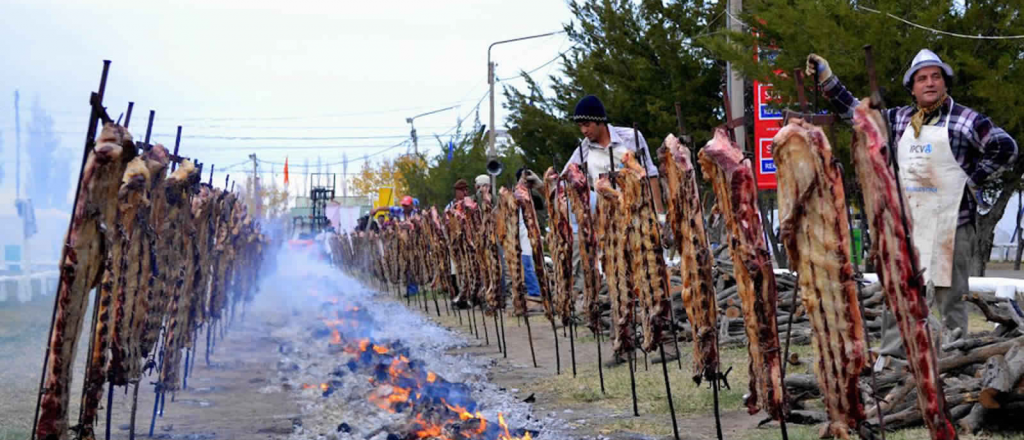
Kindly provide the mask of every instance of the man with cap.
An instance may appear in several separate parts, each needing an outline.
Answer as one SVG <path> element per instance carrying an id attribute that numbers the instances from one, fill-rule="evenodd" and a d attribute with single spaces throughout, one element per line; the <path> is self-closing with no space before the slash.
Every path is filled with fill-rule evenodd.
<path id="1" fill-rule="evenodd" d="M 660 184 L 657 179 L 658 170 L 653 161 L 644 137 L 640 132 L 628 127 L 615 127 L 608 123 L 608 118 L 602 102 L 596 96 L 588 95 L 577 103 L 572 118 L 584 137 L 578 148 L 574 151 L 562 171 L 563 175 L 569 164 L 574 163 L 587 166 L 584 170 L 588 175 L 592 186 L 599 176 L 611 172 L 613 155 L 615 169 L 623 168 L 622 158 L 628 150 L 637 155 L 636 159 L 643 165 L 646 161 L 647 176 L 652 179 L 651 186 L 659 221 L 665 223 L 665 213 L 662 201 Z M 596 206 L 596 197 L 591 196 L 592 204 Z M 639 144 L 640 152 L 636 151 Z"/>
<path id="2" fill-rule="evenodd" d="M 885 109 L 884 115 L 891 129 L 890 145 L 895 147 L 901 182 L 913 222 L 913 237 L 924 273 L 924 281 L 934 284 L 933 307 L 938 308 L 947 331 L 959 328 L 966 334 L 968 320 L 966 306 L 960 297 L 968 292 L 969 264 L 976 233 L 976 206 L 982 200 L 978 187 L 1012 165 L 1017 155 L 1017 146 L 1013 138 L 983 115 L 957 103 L 947 94 L 954 75 L 953 69 L 930 50 L 922 49 L 913 59 L 903 78 L 903 84 L 913 97 L 913 105 Z M 832 73 L 826 60 L 814 53 L 807 57 L 807 75 L 815 74 L 825 95 L 846 119 L 850 119 L 859 102 Z M 904 357 L 895 320 L 889 318 L 881 354 Z"/>
<path id="3" fill-rule="evenodd" d="M 410 196 L 407 195 L 402 198 L 400 202 L 400 208 L 396 209 L 391 209 L 395 207 L 382 206 L 376 209 L 370 214 L 374 217 L 377 213 L 387 211 L 395 221 L 403 221 L 409 219 L 416 211 L 414 204 L 414 199 Z"/>
<path id="4" fill-rule="evenodd" d="M 588 176 L 591 186 L 590 207 L 593 212 L 596 208 L 597 197 L 593 190 L 594 184 L 599 177 L 612 171 L 612 166 L 620 170 L 623 166 L 622 159 L 627 152 L 633 152 L 637 161 L 645 167 L 653 195 L 656 212 L 663 232 L 666 219 L 665 210 L 662 202 L 661 187 L 658 177 L 658 172 L 642 133 L 630 127 L 616 127 L 608 123 L 608 119 L 604 105 L 596 96 L 587 95 L 577 103 L 571 119 L 575 122 L 583 137 L 579 146 L 570 157 L 562 171 L 563 175 L 571 163 L 583 166 L 583 170 Z M 578 242 L 573 241 L 573 265 L 574 291 L 582 292 L 584 284 Z M 666 357 L 673 360 L 677 355 L 669 344 Z M 617 353 L 611 364 L 621 363 L 621 353 Z M 574 215 L 570 215 L 574 230 L 577 229 Z"/>

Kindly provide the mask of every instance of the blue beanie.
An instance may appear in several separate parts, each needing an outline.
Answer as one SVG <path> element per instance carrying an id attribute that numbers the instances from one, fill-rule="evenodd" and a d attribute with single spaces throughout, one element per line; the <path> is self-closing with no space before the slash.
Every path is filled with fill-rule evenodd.
<path id="1" fill-rule="evenodd" d="M 595 122 L 607 122 L 608 120 L 603 104 L 598 98 L 592 95 L 587 95 L 578 102 L 575 108 L 572 120 L 576 122 L 590 121 Z"/>

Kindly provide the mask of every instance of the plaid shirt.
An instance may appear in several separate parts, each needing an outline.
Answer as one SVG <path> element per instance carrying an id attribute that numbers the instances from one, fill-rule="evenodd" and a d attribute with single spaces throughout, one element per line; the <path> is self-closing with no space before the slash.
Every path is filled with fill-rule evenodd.
<path id="1" fill-rule="evenodd" d="M 941 108 L 933 114 L 926 115 L 926 125 L 944 125 L 948 113 L 949 117 L 948 131 L 951 149 L 954 156 L 970 180 L 969 185 L 976 187 L 995 177 L 1015 162 L 1018 151 L 1016 142 L 1002 129 L 994 125 L 989 118 L 967 107 L 954 103 L 953 98 L 948 98 Z M 854 110 L 860 102 L 834 75 L 822 84 L 824 94 L 838 110 L 844 120 L 852 120 Z M 892 137 L 890 144 L 897 143 L 909 125 L 912 117 L 917 110 L 916 106 L 903 106 L 885 109 L 885 116 L 891 128 Z M 959 225 L 964 225 L 973 222 L 977 208 L 973 196 L 966 190 L 960 204 Z"/>

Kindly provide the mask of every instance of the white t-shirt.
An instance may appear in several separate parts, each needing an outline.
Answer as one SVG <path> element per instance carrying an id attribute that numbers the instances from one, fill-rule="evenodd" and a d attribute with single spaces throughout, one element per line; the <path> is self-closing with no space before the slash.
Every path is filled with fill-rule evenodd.
<path id="1" fill-rule="evenodd" d="M 584 138 L 580 146 L 573 153 L 563 169 L 563 175 L 570 163 L 581 164 L 586 161 L 588 174 L 592 186 L 599 175 L 607 173 L 611 170 L 611 162 L 609 150 L 614 152 L 616 169 L 622 168 L 622 158 L 627 150 L 637 152 L 637 141 L 632 128 L 616 127 L 608 124 L 610 139 L 609 147 L 605 147 Z M 647 158 L 636 157 L 642 166 L 646 160 L 646 170 L 648 178 L 658 176 L 658 170 L 654 162 L 642 133 L 637 132 L 639 139 L 639 148 Z"/>
<path id="2" fill-rule="evenodd" d="M 532 256 L 532 249 L 531 242 L 528 235 L 528 231 L 523 218 L 521 210 L 518 211 L 519 219 L 519 234 L 521 250 L 521 255 L 526 256 Z"/>

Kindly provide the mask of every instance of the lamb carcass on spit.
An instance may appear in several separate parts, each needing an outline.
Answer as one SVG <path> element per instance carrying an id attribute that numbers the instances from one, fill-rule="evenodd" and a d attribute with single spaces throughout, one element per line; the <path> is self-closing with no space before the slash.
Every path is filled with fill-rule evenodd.
<path id="1" fill-rule="evenodd" d="M 661 173 L 665 176 L 668 190 L 667 219 L 675 239 L 675 244 L 681 257 L 682 297 L 694 341 L 694 371 L 693 380 L 699 385 L 703 379 L 715 380 L 719 362 L 717 335 L 717 304 L 713 273 L 713 260 L 704 224 L 703 209 L 698 191 L 696 175 L 688 149 L 674 136 L 669 134 L 659 152 L 661 159 Z"/>
<path id="2" fill-rule="evenodd" d="M 552 166 L 544 174 L 544 190 L 547 204 L 546 209 L 549 216 L 549 230 L 546 240 L 551 250 L 551 257 L 554 263 L 552 276 L 553 286 L 553 303 L 556 315 L 563 326 L 570 324 L 572 317 L 575 301 L 573 286 L 574 279 L 573 274 L 572 257 L 573 232 L 570 222 L 568 201 L 565 189 L 559 185 L 560 178 Z"/>
<path id="3" fill-rule="evenodd" d="M 601 239 L 600 243 L 603 257 L 602 264 L 608 285 L 612 308 L 613 335 L 612 339 L 614 352 L 621 356 L 633 351 L 634 347 L 634 334 L 635 312 L 632 272 L 626 238 L 631 227 L 630 214 L 620 190 L 613 186 L 612 180 L 607 176 L 601 176 L 595 184 L 598 195 L 598 217 L 597 232 Z"/>
<path id="4" fill-rule="evenodd" d="M 106 123 L 96 140 L 95 145 L 89 153 L 80 178 L 80 184 L 69 231 L 62 253 L 60 279 L 52 332 L 49 344 L 47 368 L 36 433 L 36 439 L 66 439 L 68 434 L 67 414 L 72 370 L 90 290 L 98 285 L 113 242 L 110 238 L 117 213 L 117 194 L 127 163 L 135 157 L 135 147 L 130 135 L 122 126 Z"/>
<path id="5" fill-rule="evenodd" d="M 831 423 L 823 429 L 830 435 L 846 439 L 851 428 L 855 428 L 865 418 L 857 381 L 867 360 L 864 330 L 850 256 L 850 232 L 841 170 L 834 161 L 829 143 L 821 129 L 799 119 L 790 119 L 789 123 L 774 136 L 772 150 L 777 166 L 779 208 L 781 235 L 791 265 L 799 275 L 799 294 L 812 325 L 815 350 L 818 358 L 815 369 Z"/>
<path id="6" fill-rule="evenodd" d="M 752 414 L 763 408 L 776 421 L 788 415 L 788 401 L 782 379 L 783 361 L 776 324 L 777 290 L 770 254 L 766 248 L 757 201 L 757 191 L 752 169 L 744 159 L 743 154 L 728 137 L 724 129 L 717 129 L 714 137 L 698 154 L 705 179 L 711 181 L 718 202 L 717 209 L 722 214 L 729 232 L 728 241 L 734 264 L 734 276 L 741 301 L 750 358 L 750 395 L 747 401 L 748 412 Z"/>
<path id="7" fill-rule="evenodd" d="M 600 281 L 600 275 L 597 268 L 597 257 L 598 249 L 594 223 L 590 208 L 591 204 L 590 198 L 591 192 L 588 178 L 578 164 L 570 163 L 565 173 L 565 180 L 568 187 L 568 193 L 572 202 L 571 206 L 576 219 L 580 262 L 584 280 L 583 309 L 588 321 L 591 331 L 595 333 L 601 331 L 600 315 L 601 311 L 599 299 Z"/>
<path id="8" fill-rule="evenodd" d="M 889 167 L 888 142 L 885 122 L 879 112 L 871 107 L 871 99 L 864 99 L 854 112 L 854 126 L 857 140 L 853 149 L 853 158 L 870 226 L 875 233 L 872 254 L 875 266 L 881 268 L 879 275 L 888 305 L 897 320 L 911 371 L 917 383 L 918 401 L 924 420 L 933 440 L 949 440 L 958 437 L 947 413 L 945 398 L 938 375 L 938 363 L 929 327 L 929 313 L 922 276 L 918 272 L 918 254 L 912 243 L 911 213 L 905 200 L 901 200 L 896 175 Z"/>
<path id="9" fill-rule="evenodd" d="M 632 277 L 643 334 L 642 349 L 648 352 L 657 348 L 662 341 L 663 333 L 671 324 L 670 320 L 669 281 L 667 268 L 661 248 L 660 231 L 652 197 L 647 188 L 648 180 L 646 170 L 637 161 L 633 152 L 626 152 L 622 159 L 624 167 L 618 173 L 619 183 L 622 190 L 624 205 L 630 212 L 629 217 L 631 226 L 627 234 L 627 245 L 633 258 Z"/>

